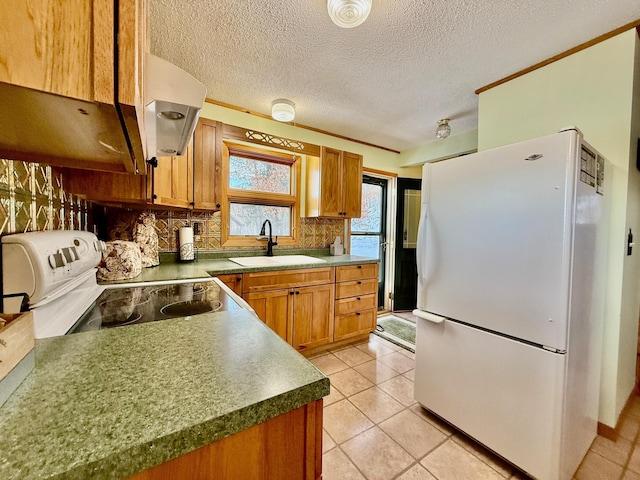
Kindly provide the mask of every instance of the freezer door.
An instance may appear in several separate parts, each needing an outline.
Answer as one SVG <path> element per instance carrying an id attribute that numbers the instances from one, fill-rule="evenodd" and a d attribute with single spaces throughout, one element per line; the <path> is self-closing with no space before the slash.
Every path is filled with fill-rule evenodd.
<path id="1" fill-rule="evenodd" d="M 534 477 L 547 480 L 571 479 L 561 474 L 561 438 L 565 355 L 551 352 L 476 329 L 449 321 L 436 324 L 419 318 L 417 328 L 415 384 L 415 400 Z"/>
<path id="2" fill-rule="evenodd" d="M 423 310 L 562 351 L 567 349 L 567 322 L 576 180 L 576 153 L 579 138 L 575 132 L 564 132 L 534 140 L 462 157 L 426 165 L 423 178 L 423 206 L 419 250 L 419 286 L 418 307 Z"/>

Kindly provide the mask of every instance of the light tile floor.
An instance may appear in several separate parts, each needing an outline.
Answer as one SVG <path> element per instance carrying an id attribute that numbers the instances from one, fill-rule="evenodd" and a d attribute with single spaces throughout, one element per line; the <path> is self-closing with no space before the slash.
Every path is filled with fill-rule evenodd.
<path id="1" fill-rule="evenodd" d="M 507 463 L 423 409 L 413 398 L 415 355 L 375 335 L 370 335 L 369 341 L 324 353 L 310 359 L 331 380 L 331 394 L 324 399 L 323 480 L 474 480 L 527 479 L 528 477 Z M 603 437 L 597 437 L 575 476 L 575 480 L 640 480 L 640 448 L 638 434 L 640 430 L 640 397 L 635 397 L 621 418 L 622 426 L 618 440 L 614 442 Z"/>

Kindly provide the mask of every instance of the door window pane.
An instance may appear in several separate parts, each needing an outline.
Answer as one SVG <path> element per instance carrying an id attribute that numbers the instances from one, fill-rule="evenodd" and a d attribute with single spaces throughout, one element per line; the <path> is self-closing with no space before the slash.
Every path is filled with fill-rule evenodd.
<path id="1" fill-rule="evenodd" d="M 229 159 L 229 187 L 235 189 L 248 190 L 273 193 L 289 194 L 291 182 L 291 165 L 245 158 L 239 156 L 231 155 Z"/>
<path id="2" fill-rule="evenodd" d="M 351 235 L 351 254 L 356 255 L 380 259 L 380 238 L 377 236 Z"/>
<path id="3" fill-rule="evenodd" d="M 367 232 L 374 233 L 381 232 L 382 218 L 382 206 L 383 190 L 381 185 L 363 183 L 362 188 L 362 212 L 361 217 L 352 219 L 351 224 L 352 232 Z"/>
<path id="4" fill-rule="evenodd" d="M 404 195 L 403 241 L 403 248 L 416 248 L 418 228 L 420 216 L 421 198 L 421 190 L 406 189 Z"/>
<path id="5" fill-rule="evenodd" d="M 230 234 L 241 236 L 258 236 L 262 225 L 265 220 L 270 220 L 273 230 L 273 236 L 291 236 L 291 207 L 285 207 L 261 205 L 230 203 Z M 268 234 L 268 226 L 265 233 Z"/>

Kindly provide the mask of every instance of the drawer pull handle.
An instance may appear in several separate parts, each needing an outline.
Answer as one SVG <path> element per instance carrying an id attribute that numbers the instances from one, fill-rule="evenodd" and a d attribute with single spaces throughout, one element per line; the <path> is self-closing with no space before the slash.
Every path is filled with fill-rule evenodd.
<path id="1" fill-rule="evenodd" d="M 356 298 L 359 302 L 361 299 L 360 297 L 356 297 Z"/>
<path id="2" fill-rule="evenodd" d="M 357 313 L 355 314 L 359 316 L 360 314 L 360 312 L 355 312 Z"/>
<path id="3" fill-rule="evenodd" d="M 357 281 L 358 286 L 359 285 L 363 283 L 361 281 Z"/>

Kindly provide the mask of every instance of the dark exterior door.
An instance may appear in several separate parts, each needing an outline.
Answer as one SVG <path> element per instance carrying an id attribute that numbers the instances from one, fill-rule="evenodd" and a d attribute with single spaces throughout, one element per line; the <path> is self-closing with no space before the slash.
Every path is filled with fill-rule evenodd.
<path id="1" fill-rule="evenodd" d="M 420 216 L 421 192 L 421 179 L 398 178 L 397 185 L 397 195 L 398 203 L 397 207 L 395 265 L 393 304 L 393 311 L 411 310 L 416 308 L 417 294 L 417 274 L 416 251 L 418 224 Z"/>

